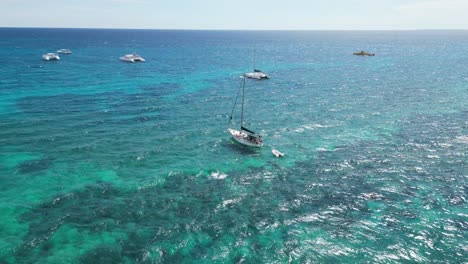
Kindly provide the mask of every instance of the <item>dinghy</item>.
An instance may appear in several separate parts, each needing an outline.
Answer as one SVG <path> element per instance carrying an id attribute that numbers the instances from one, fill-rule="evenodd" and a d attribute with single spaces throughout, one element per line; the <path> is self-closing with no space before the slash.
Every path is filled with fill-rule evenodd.
<path id="1" fill-rule="evenodd" d="M 272 149 L 272 154 L 278 158 L 285 156 L 283 155 L 285 154 L 281 152 L 276 149 Z"/>

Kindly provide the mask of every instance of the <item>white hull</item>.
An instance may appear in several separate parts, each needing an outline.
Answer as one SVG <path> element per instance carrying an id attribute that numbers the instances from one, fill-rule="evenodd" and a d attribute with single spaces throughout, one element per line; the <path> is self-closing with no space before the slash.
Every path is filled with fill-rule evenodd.
<path id="1" fill-rule="evenodd" d="M 263 143 L 264 142 L 260 141 L 251 140 L 252 137 L 250 136 L 246 133 L 232 129 L 228 128 L 229 131 L 234 139 L 241 144 L 248 146 L 255 147 L 262 147 Z"/>
<path id="2" fill-rule="evenodd" d="M 120 57 L 120 60 L 128 62 L 133 62 L 131 63 L 135 62 L 135 60 L 123 57 Z"/>
<path id="3" fill-rule="evenodd" d="M 275 149 L 272 149 L 272 154 L 278 158 L 283 157 L 284 155 L 284 153 L 282 153 L 279 151 Z"/>
<path id="4" fill-rule="evenodd" d="M 61 50 L 57 50 L 57 53 L 62 54 L 72 54 L 71 50 L 67 49 L 59 49 Z"/>
<path id="5" fill-rule="evenodd" d="M 265 79 L 269 79 L 268 75 L 262 72 L 248 72 L 250 73 L 245 73 L 244 76 L 248 78 L 260 80 Z"/>
<path id="6" fill-rule="evenodd" d="M 49 61 L 54 60 L 60 60 L 60 59 L 59 55 L 52 53 L 47 53 L 49 54 L 45 54 L 42 56 L 43 60 Z"/>
<path id="7" fill-rule="evenodd" d="M 135 54 L 127 54 L 127 55 L 120 57 L 120 60 L 128 62 L 133 62 L 131 63 L 138 62 L 145 62 L 145 59 Z"/>

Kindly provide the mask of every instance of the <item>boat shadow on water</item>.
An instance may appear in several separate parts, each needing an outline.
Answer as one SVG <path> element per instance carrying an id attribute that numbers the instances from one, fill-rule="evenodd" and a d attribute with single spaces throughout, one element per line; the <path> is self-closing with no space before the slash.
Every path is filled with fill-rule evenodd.
<path id="1" fill-rule="evenodd" d="M 260 148 L 245 146 L 247 145 L 243 145 L 237 142 L 233 139 L 232 138 L 230 139 L 225 141 L 223 145 L 227 148 L 232 149 L 230 150 L 236 151 L 243 155 L 260 155 Z"/>

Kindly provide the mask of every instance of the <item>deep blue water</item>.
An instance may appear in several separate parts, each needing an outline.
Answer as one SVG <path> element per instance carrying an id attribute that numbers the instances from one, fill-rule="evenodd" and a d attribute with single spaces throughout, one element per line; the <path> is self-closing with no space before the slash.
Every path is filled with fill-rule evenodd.
<path id="1" fill-rule="evenodd" d="M 205 31 L 1 28 L 0 34 L 0 223 L 0 263 L 357 263 L 462 263 L 467 261 L 468 97 L 468 31 Z M 242 73 L 253 69 L 255 56 L 256 67 L 268 73 L 272 79 L 264 81 L 247 80 L 245 110 L 246 126 L 263 134 L 265 146 L 256 150 L 243 147 L 231 140 L 226 127 L 239 127 L 239 111 L 229 120 Z M 73 53 L 56 62 L 41 61 L 41 54 L 68 47 Z M 118 57 L 136 51 L 148 61 L 134 64 L 120 62 Z M 360 57 L 351 55 L 360 49 L 376 53 L 376 57 Z M 273 146 L 287 155 L 278 160 L 270 153 Z"/>

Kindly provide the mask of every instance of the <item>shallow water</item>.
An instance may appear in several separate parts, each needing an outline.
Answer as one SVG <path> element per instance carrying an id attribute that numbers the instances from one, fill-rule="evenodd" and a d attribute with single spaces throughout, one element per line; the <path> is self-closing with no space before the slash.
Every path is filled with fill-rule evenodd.
<path id="1" fill-rule="evenodd" d="M 123 262 L 166 263 L 269 263 L 362 262 L 459 263 L 466 261 L 468 220 L 467 216 L 468 92 L 468 31 L 348 32 L 162 31 L 140 30 L 17 29 L 0 29 L 0 166 L 0 259 L 7 263 L 119 263 Z M 248 81 L 246 93 L 246 120 L 248 127 L 263 134 L 266 146 L 258 150 L 244 148 L 231 140 L 226 127 L 239 125 L 239 110 L 230 123 L 229 117 L 240 82 L 239 76 L 253 67 L 254 49 L 257 67 L 267 72 L 272 79 L 265 81 Z M 41 62 L 41 54 L 68 47 L 74 52 L 57 62 Z M 118 61 L 118 56 L 132 52 L 140 53 L 148 62 L 131 64 Z M 361 48 L 376 53 L 376 57 L 359 57 L 350 55 Z M 272 146 L 287 154 L 283 159 L 276 159 L 271 153 Z"/>

